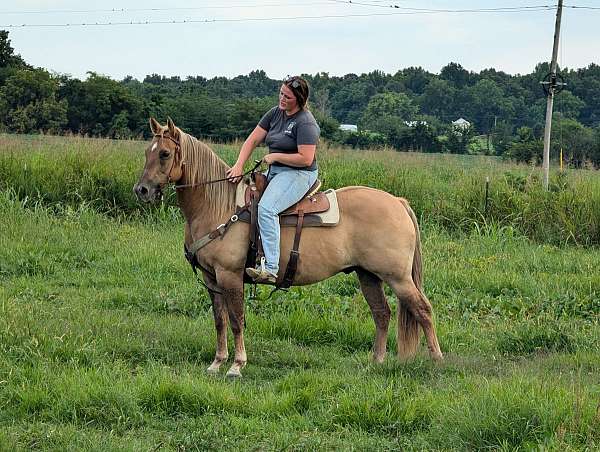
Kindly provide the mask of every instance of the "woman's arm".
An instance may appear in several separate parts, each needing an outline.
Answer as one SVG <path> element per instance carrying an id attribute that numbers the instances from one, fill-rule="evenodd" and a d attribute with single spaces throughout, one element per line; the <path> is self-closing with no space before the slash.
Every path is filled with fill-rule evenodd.
<path id="1" fill-rule="evenodd" d="M 235 183 L 239 182 L 243 173 L 243 167 L 255 148 L 262 142 L 263 142 L 267 134 L 267 131 L 261 127 L 257 125 L 245 141 L 242 146 L 237 160 L 233 167 L 226 172 L 227 177 L 231 178 L 229 182 Z"/>
<path id="2" fill-rule="evenodd" d="M 276 162 L 290 166 L 297 167 L 306 167 L 311 165 L 314 159 L 316 150 L 316 145 L 298 145 L 298 153 L 293 154 L 277 153 L 271 153 L 266 155 L 263 159 L 264 163 L 271 164 Z"/>

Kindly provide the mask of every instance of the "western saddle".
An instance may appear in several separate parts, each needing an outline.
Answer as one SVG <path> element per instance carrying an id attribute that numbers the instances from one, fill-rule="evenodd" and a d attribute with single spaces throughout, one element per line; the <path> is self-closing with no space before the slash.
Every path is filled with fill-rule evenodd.
<path id="1" fill-rule="evenodd" d="M 279 214 L 281 226 L 295 226 L 295 237 L 286 269 L 283 278 L 278 280 L 275 287 L 285 289 L 291 286 L 298 266 L 300 238 L 304 226 L 319 226 L 321 221 L 317 214 L 327 211 L 330 207 L 329 199 L 324 192 L 319 192 L 321 181 L 317 180 L 310 188 L 300 201 Z M 259 172 L 253 172 L 245 191 L 244 198 L 246 210 L 239 215 L 239 220 L 250 224 L 250 244 L 246 263 L 246 267 L 255 267 L 257 262 L 264 256 L 258 221 L 258 206 L 260 199 L 268 184 L 266 176 Z M 253 282 L 246 274 L 244 282 Z"/>
<path id="2" fill-rule="evenodd" d="M 198 262 L 196 254 L 200 249 L 217 239 L 222 239 L 230 227 L 239 220 L 250 224 L 250 240 L 245 267 L 255 267 L 264 255 L 263 251 L 258 222 L 258 205 L 261 197 L 267 186 L 267 176 L 254 170 L 248 180 L 240 182 L 236 202 L 238 206 L 235 212 L 227 222 L 220 225 L 213 231 L 196 240 L 189 246 L 184 243 L 184 253 L 193 270 L 197 275 L 197 267 L 207 271 Z M 295 226 L 295 236 L 288 263 L 283 278 L 279 278 L 275 285 L 277 289 L 287 289 L 292 285 L 298 264 L 300 239 L 303 227 L 328 226 L 335 226 L 339 219 L 339 213 L 337 209 L 337 199 L 333 190 L 318 192 L 322 182 L 317 180 L 299 202 L 279 214 L 281 226 Z M 204 284 L 212 293 L 220 293 L 219 288 Z M 244 282 L 253 283 L 249 276 L 244 273 Z M 326 219 L 324 212 L 334 213 Z M 328 209 L 334 207 L 333 212 Z M 332 200 L 330 204 L 330 195 Z"/>

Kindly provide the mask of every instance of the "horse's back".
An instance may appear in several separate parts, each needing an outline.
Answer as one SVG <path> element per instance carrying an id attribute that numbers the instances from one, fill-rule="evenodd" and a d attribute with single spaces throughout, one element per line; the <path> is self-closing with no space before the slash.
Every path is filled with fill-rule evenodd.
<path id="1" fill-rule="evenodd" d="M 345 268 L 358 266 L 379 274 L 386 272 L 409 274 L 415 247 L 416 231 L 407 209 L 399 198 L 384 191 L 368 187 L 352 186 L 336 190 L 340 212 L 340 220 L 338 225 L 334 227 L 308 228 L 304 229 L 300 249 L 301 255 L 298 278 L 300 284 L 312 283 L 336 273 Z M 293 238 L 293 231 L 282 231 L 282 250 L 290 248 Z"/>
<path id="2" fill-rule="evenodd" d="M 400 198 L 382 190 L 363 186 L 350 186 L 336 190 L 341 217 L 346 217 L 348 221 L 361 219 L 367 224 L 377 224 L 387 222 L 400 222 L 395 226 L 402 226 L 403 223 L 409 229 L 415 229 L 407 209 L 408 203 L 404 198 Z"/>

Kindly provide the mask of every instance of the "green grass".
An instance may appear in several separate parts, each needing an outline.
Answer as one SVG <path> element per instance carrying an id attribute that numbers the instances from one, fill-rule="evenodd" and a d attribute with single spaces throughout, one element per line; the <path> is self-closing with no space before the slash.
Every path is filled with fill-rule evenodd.
<path id="1" fill-rule="evenodd" d="M 600 245 L 600 181 L 596 171 L 570 170 L 563 173 L 553 172 L 549 193 L 541 189 L 540 169 L 506 163 L 492 157 L 420 154 L 388 151 L 358 151 L 331 149 L 324 145 L 319 150 L 320 177 L 324 182 L 324 188 L 358 185 L 373 186 L 408 199 L 423 223 L 435 224 L 452 233 L 478 231 L 487 234 L 512 231 L 541 243 L 589 245 Z M 132 187 L 143 169 L 145 142 L 61 137 L 0 135 L 0 190 L 13 189 L 20 200 L 40 201 L 47 206 L 78 208 L 83 204 L 114 217 L 162 216 L 172 214 L 164 207 L 141 207 L 132 195 Z M 236 160 L 239 145 L 213 145 L 218 154 L 230 164 Z M 485 207 L 485 177 L 491 178 L 487 211 Z M 172 192 L 166 196 L 166 206 L 175 206 L 175 198 Z"/>
<path id="2" fill-rule="evenodd" d="M 56 189 L 47 197 L 22 193 L 25 181 L 1 179 L 5 189 L 0 192 L 0 450 L 558 450 L 597 450 L 600 446 L 600 272 L 600 249 L 528 238 L 520 228 L 490 223 L 471 228 L 450 228 L 425 216 L 422 222 L 426 291 L 434 306 L 440 343 L 447 359 L 437 366 L 428 359 L 424 344 L 414 362 L 400 363 L 394 359 L 395 327 L 391 328 L 388 344 L 390 353 L 383 366 L 372 365 L 369 359 L 374 333 L 373 321 L 353 275 L 341 275 L 314 286 L 293 289 L 266 301 L 267 289 L 259 290 L 260 299 L 247 301 L 246 343 L 249 361 L 240 382 L 205 374 L 215 351 L 214 330 L 206 292 L 199 287 L 181 253 L 183 229 L 179 214 L 167 205 L 147 212 L 128 210 L 122 201 L 60 198 L 60 182 L 45 174 L 67 171 L 43 153 L 34 179 Z M 339 151 L 332 150 L 323 158 L 329 185 L 348 177 L 373 177 L 368 185 L 385 187 L 385 155 L 355 152 L 347 157 L 358 169 L 374 167 L 369 176 L 345 174 Z M 503 164 L 493 161 L 414 156 L 398 156 L 406 167 L 426 160 L 432 171 L 482 171 L 481 166 Z M 100 142 L 110 147 L 99 157 L 100 173 L 106 173 L 109 160 L 130 155 L 138 161 L 139 142 Z M 33 162 L 37 151 L 27 148 L 20 158 Z M 115 171 L 115 181 L 131 186 L 125 174 Z M 406 187 L 415 187 L 426 182 L 412 179 L 407 172 Z M 93 160 L 79 162 L 84 179 Z M 86 157 L 74 147 L 60 152 Z M 69 194 L 75 179 L 62 187 Z M 395 311 L 395 300 L 386 292 Z"/>

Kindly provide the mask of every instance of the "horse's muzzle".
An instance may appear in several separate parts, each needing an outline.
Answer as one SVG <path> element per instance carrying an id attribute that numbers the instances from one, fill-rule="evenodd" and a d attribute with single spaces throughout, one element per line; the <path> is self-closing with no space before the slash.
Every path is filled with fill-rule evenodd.
<path id="1" fill-rule="evenodd" d="M 153 202 L 161 198 L 162 196 L 161 192 L 160 187 L 153 187 L 148 185 L 144 183 L 139 183 L 133 186 L 133 190 L 139 200 L 145 203 Z"/>

